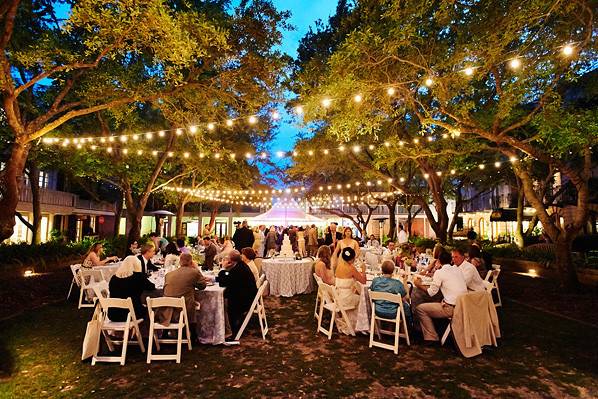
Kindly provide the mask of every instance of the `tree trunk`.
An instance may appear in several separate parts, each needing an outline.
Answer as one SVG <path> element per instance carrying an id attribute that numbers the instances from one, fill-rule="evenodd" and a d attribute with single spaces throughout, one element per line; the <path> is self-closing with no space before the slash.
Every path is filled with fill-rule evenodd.
<path id="1" fill-rule="evenodd" d="M 394 241 L 396 237 L 396 229 L 397 225 L 396 218 L 396 208 L 397 200 L 395 199 L 394 201 L 390 201 L 385 205 L 388 207 L 389 211 L 389 232 L 388 236 L 391 241 Z"/>
<path id="2" fill-rule="evenodd" d="M 130 227 L 128 233 L 128 238 L 129 242 L 135 241 L 139 240 L 141 236 L 140 231 L 141 233 L 141 223 L 144 211 L 141 209 L 129 208 L 131 207 L 127 206 L 127 218 L 130 224 Z"/>
<path id="3" fill-rule="evenodd" d="M 39 178 L 40 172 L 37 166 L 36 162 L 30 162 L 29 169 L 29 175 L 30 187 L 32 195 L 32 199 L 33 219 L 31 226 L 32 226 L 32 244 L 35 245 L 41 243 L 41 202 L 40 195 Z"/>
<path id="4" fill-rule="evenodd" d="M 0 242 L 1 242 L 11 237 L 14 231 L 16 210 L 19 200 L 19 192 L 22 181 L 22 175 L 30 147 L 29 144 L 23 144 L 17 141 L 14 144 L 11 151 L 11 155 L 6 165 L 5 169 L 0 176 L 0 210 Z"/>
<path id="5" fill-rule="evenodd" d="M 453 238 L 454 230 L 456 226 L 458 218 L 460 214 L 463 210 L 463 198 L 461 188 L 463 183 L 462 182 L 456 187 L 455 198 L 455 208 L 454 213 L 448 228 L 448 239 L 452 240 Z"/>
<path id="6" fill-rule="evenodd" d="M 516 215 L 517 219 L 515 231 L 515 242 L 518 248 L 523 249 L 525 244 L 524 237 L 523 225 L 524 209 L 524 194 L 521 183 L 521 179 L 516 176 L 518 190 L 517 197 L 517 206 Z"/>
<path id="7" fill-rule="evenodd" d="M 182 227 L 183 222 L 182 221 L 185 209 L 186 201 L 185 199 L 181 199 L 177 205 L 176 218 L 175 234 L 177 238 L 184 238 L 183 234 Z M 200 230 L 203 227 L 199 226 Z"/>
<path id="8" fill-rule="evenodd" d="M 120 200 L 115 203 L 115 217 L 113 229 L 113 236 L 116 237 L 119 235 L 121 218 L 122 213 L 123 209 L 123 204 L 122 191 L 118 190 L 121 194 Z"/>
<path id="9" fill-rule="evenodd" d="M 568 235 L 562 235 L 555 243 L 555 261 L 557 269 L 564 280 L 565 286 L 570 289 L 579 289 L 579 282 L 576 269 L 572 259 L 572 242 L 573 240 L 566 237 Z"/>
<path id="10" fill-rule="evenodd" d="M 209 225 L 208 227 L 211 232 L 214 228 L 216 216 L 218 213 L 219 208 L 217 205 L 216 207 L 211 209 L 210 214 L 210 218 Z"/>

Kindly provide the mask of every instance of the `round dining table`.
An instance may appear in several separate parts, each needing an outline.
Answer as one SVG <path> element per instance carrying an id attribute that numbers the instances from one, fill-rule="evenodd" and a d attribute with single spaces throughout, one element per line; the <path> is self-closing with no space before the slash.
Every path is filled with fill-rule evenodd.
<path id="1" fill-rule="evenodd" d="M 314 291 L 315 283 L 313 277 L 314 260 L 310 258 L 305 258 L 300 260 L 279 257 L 277 258 L 264 259 L 262 262 L 262 269 L 269 284 L 270 295 L 289 297 L 300 294 L 306 294 Z"/>

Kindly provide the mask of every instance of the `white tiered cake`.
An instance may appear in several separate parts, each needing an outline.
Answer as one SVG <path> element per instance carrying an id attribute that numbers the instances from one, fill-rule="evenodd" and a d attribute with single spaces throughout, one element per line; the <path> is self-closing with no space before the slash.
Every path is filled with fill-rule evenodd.
<path id="1" fill-rule="evenodd" d="M 287 257 L 294 258 L 294 254 L 291 243 L 289 237 L 285 233 L 283 240 L 280 252 L 280 256 L 283 257 Z"/>

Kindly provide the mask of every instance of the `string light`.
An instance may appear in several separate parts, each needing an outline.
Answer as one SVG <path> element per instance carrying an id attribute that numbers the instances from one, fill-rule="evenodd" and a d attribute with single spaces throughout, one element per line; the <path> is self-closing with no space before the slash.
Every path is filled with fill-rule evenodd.
<path id="1" fill-rule="evenodd" d="M 510 68 L 515 70 L 521 67 L 521 62 L 519 58 L 515 58 L 511 60 L 510 60 L 508 64 Z"/>
<path id="2" fill-rule="evenodd" d="M 271 118 L 274 120 L 278 120 L 280 117 L 280 115 L 278 111 L 273 111 L 271 114 Z"/>
<path id="3" fill-rule="evenodd" d="M 257 118 L 253 115 L 248 118 L 249 125 L 250 124 L 254 125 L 253 124 L 257 123 Z"/>
<path id="4" fill-rule="evenodd" d="M 226 122 L 226 126 L 231 127 L 232 127 L 234 123 L 232 119 L 227 119 Z"/>
<path id="5" fill-rule="evenodd" d="M 357 103 L 361 103 L 362 101 L 362 96 L 359 94 L 358 94 L 354 96 L 353 100 Z"/>
<path id="6" fill-rule="evenodd" d="M 468 67 L 464 69 L 464 72 L 466 76 L 472 76 L 474 72 L 474 68 L 472 67 Z"/>
<path id="7" fill-rule="evenodd" d="M 572 45 L 568 44 L 562 48 L 562 52 L 566 57 L 573 55 L 574 51 L 574 47 Z"/>
<path id="8" fill-rule="evenodd" d="M 304 111 L 303 106 L 299 105 L 295 107 L 295 113 L 299 115 L 303 114 Z"/>
<path id="9" fill-rule="evenodd" d="M 327 108 L 331 106 L 332 100 L 328 98 L 324 98 L 321 102 L 322 106 L 325 108 Z"/>
<path id="10" fill-rule="evenodd" d="M 394 87 L 389 87 L 386 92 L 390 96 L 394 96 L 396 91 Z"/>
<path id="11" fill-rule="evenodd" d="M 426 78 L 425 82 L 424 83 L 427 87 L 431 87 L 434 83 L 433 79 L 431 78 Z"/>

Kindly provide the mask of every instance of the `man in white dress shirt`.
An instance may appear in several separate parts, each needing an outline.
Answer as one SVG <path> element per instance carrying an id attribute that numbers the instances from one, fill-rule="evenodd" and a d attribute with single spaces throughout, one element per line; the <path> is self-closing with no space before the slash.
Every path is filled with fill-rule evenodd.
<path id="1" fill-rule="evenodd" d="M 399 224 L 399 231 L 397 237 L 397 239 L 399 246 L 408 242 L 408 235 L 404 228 L 402 224 Z"/>
<path id="2" fill-rule="evenodd" d="M 453 249 L 451 254 L 452 256 L 452 263 L 459 268 L 463 275 L 465 279 L 468 290 L 473 291 L 484 291 L 486 288 L 484 281 L 479 274 L 475 266 L 469 262 L 465 260 L 465 257 L 463 251 L 459 249 Z"/>
<path id="3" fill-rule="evenodd" d="M 392 260 L 394 261 L 395 257 L 398 255 L 396 250 L 395 243 L 392 241 L 388 241 L 386 249 L 385 247 L 382 254 L 382 258 Z"/>
<path id="4" fill-rule="evenodd" d="M 450 264 L 451 260 L 451 255 L 447 252 L 442 252 L 438 260 L 443 264 L 442 268 L 438 270 L 434 273 L 433 280 L 429 287 L 423 285 L 419 277 L 415 278 L 414 283 L 417 288 L 426 292 L 431 297 L 437 294 L 440 289 L 444 299 L 439 303 L 424 303 L 417 306 L 416 313 L 422 332 L 425 341 L 438 341 L 439 337 L 432 319 L 439 318 L 448 318 L 452 317 L 457 298 L 460 295 L 467 293 L 467 286 L 462 273 L 457 267 Z"/>

